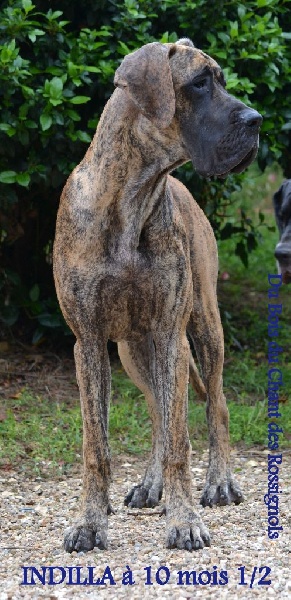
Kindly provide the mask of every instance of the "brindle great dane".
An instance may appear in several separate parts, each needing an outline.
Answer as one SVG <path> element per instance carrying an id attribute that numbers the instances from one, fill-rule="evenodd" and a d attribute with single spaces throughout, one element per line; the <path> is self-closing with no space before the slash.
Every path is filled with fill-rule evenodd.
<path id="1" fill-rule="evenodd" d="M 108 419 L 110 392 L 110 369 L 107 347 L 108 339 L 117 341 L 121 360 L 128 374 L 145 395 L 149 408 L 153 429 L 151 457 L 144 478 L 126 497 L 125 503 L 132 507 L 153 507 L 158 504 L 164 486 L 167 527 L 166 547 L 193 550 L 210 544 L 209 532 L 193 508 L 189 463 L 191 449 L 187 427 L 187 388 L 189 373 L 189 347 L 186 331 L 193 341 L 200 364 L 204 386 L 194 371 L 198 392 L 206 393 L 210 448 L 208 473 L 201 501 L 203 506 L 224 505 L 243 501 L 242 493 L 231 472 L 229 462 L 228 412 L 222 388 L 224 345 L 216 294 L 218 263 L 216 242 L 209 222 L 186 188 L 168 173 L 190 159 L 197 172 L 206 177 L 224 177 L 229 173 L 241 173 L 256 157 L 261 116 L 226 92 L 222 71 L 215 61 L 194 46 L 190 40 L 183 39 L 174 44 L 151 43 L 125 57 L 115 75 L 116 89 L 105 107 L 93 140 L 84 158 L 69 177 L 62 195 L 57 221 L 54 249 L 54 275 L 59 302 L 65 318 L 76 337 L 75 358 L 83 420 L 83 449 L 84 469 L 83 504 L 81 512 L 65 535 L 65 548 L 68 552 L 107 547 L 107 516 L 111 510 L 109 501 L 110 459 L 108 440 Z"/>

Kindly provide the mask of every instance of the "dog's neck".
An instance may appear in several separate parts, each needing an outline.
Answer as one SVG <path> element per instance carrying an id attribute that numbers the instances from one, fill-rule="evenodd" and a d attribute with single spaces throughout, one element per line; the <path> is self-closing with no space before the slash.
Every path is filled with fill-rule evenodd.
<path id="1" fill-rule="evenodd" d="M 167 130 L 159 130 L 153 127 L 152 123 L 141 114 L 129 100 L 125 91 L 117 89 L 109 101 L 100 120 L 96 134 L 85 158 L 92 166 L 96 179 L 103 181 L 103 188 L 98 190 L 98 196 L 94 200 L 99 218 L 105 222 L 108 214 L 114 217 L 119 235 L 119 244 L 127 246 L 129 250 L 138 247 L 141 231 L 158 203 L 166 201 L 166 192 L 167 174 L 173 169 L 187 161 L 185 150 L 178 141 L 179 137 L 176 130 L 178 126 L 175 120 Z"/>

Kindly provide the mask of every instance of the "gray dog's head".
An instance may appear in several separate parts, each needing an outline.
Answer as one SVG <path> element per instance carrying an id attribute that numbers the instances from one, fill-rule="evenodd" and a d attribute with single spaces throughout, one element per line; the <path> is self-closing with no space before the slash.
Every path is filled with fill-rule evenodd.
<path id="1" fill-rule="evenodd" d="M 233 97 L 225 89 L 225 80 L 221 69 L 215 61 L 203 52 L 195 48 L 190 40 L 184 38 L 173 44 L 154 43 L 145 45 L 140 49 L 125 57 L 115 75 L 115 85 L 124 89 L 140 112 L 150 120 L 160 131 L 164 131 L 166 137 L 168 129 L 174 126 L 178 127 L 186 161 L 190 159 L 198 173 L 207 177 L 216 176 L 225 177 L 230 173 L 240 173 L 255 159 L 258 147 L 258 135 L 262 119 L 261 115 Z"/>

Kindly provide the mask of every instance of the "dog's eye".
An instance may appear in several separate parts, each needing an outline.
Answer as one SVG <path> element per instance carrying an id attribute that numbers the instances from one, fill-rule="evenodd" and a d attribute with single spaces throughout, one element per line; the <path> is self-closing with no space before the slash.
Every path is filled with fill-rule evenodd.
<path id="1" fill-rule="evenodd" d="M 200 89 L 198 90 L 205 88 L 207 85 L 207 78 L 204 78 L 197 81 L 193 82 L 193 84 L 192 84 L 195 89 Z"/>

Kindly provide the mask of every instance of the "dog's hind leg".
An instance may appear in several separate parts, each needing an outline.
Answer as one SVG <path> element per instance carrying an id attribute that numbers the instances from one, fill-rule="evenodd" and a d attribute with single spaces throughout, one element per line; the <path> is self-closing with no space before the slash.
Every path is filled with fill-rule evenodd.
<path id="1" fill-rule="evenodd" d="M 157 397 L 155 393 L 155 351 L 153 341 L 151 335 L 147 335 L 142 342 L 122 342 L 118 343 L 118 350 L 121 361 L 128 375 L 138 388 L 144 393 L 147 403 L 152 423 L 152 447 L 150 460 L 143 479 L 141 483 L 135 486 L 128 494 L 125 499 L 125 504 L 131 507 L 135 507 L 139 508 L 156 506 L 161 498 L 163 486 L 162 475 L 162 430 L 162 411 Z"/>
<path id="2" fill-rule="evenodd" d="M 209 434 L 209 464 L 205 486 L 201 501 L 202 506 L 225 505 L 233 502 L 237 504 L 244 500 L 239 487 L 232 475 L 229 462 L 229 416 L 223 389 L 222 377 L 224 354 L 224 347 L 223 334 L 215 291 L 210 283 L 207 292 L 207 298 L 203 291 L 199 295 L 199 288 L 195 292 L 194 310 L 192 313 L 187 330 L 193 341 L 200 364 L 207 395 L 206 409 Z"/>
<path id="3" fill-rule="evenodd" d="M 189 358 L 189 381 L 200 399 L 201 400 L 205 401 L 207 396 L 206 392 L 205 387 L 200 376 L 199 372 L 192 355 L 191 351 L 190 349 Z"/>
<path id="4" fill-rule="evenodd" d="M 163 478 L 165 493 L 166 523 L 166 545 L 170 548 L 178 547 L 179 549 L 196 550 L 210 544 L 209 534 L 198 513 L 193 510 L 192 479 L 190 469 L 191 444 L 189 438 L 187 423 L 188 401 L 188 383 L 189 345 L 181 318 L 170 331 L 165 331 L 164 324 L 161 319 L 161 328 L 156 331 L 155 339 L 156 349 L 156 386 L 163 408 L 163 427 L 164 431 L 163 448 Z"/>

